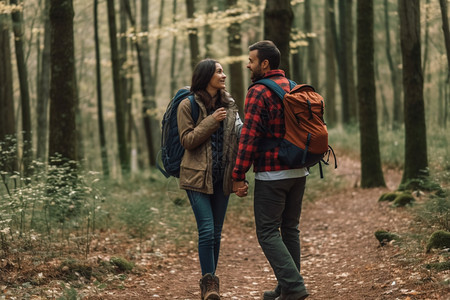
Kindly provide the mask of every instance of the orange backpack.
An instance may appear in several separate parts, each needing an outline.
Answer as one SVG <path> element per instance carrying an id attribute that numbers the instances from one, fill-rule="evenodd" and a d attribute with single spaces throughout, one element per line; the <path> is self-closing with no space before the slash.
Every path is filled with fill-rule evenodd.
<path id="1" fill-rule="evenodd" d="M 283 102 L 286 134 L 283 139 L 276 146 L 280 146 L 279 157 L 280 161 L 292 167 L 310 167 L 319 163 L 321 175 L 322 177 L 322 170 L 320 162 L 328 165 L 330 152 L 333 154 L 335 162 L 335 168 L 337 168 L 336 158 L 333 150 L 328 144 L 328 133 L 326 125 L 323 118 L 325 106 L 323 97 L 310 85 L 303 84 L 297 85 L 291 80 L 291 91 L 287 94 L 275 81 L 268 79 L 261 79 L 253 84 L 263 84 L 276 94 Z M 324 158 L 328 153 L 328 158 L 325 162 Z"/>

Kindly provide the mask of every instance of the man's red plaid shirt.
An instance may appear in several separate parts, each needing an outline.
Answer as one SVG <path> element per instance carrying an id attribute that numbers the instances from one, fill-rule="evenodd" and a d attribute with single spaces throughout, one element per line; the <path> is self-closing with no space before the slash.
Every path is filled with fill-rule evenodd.
<path id="1" fill-rule="evenodd" d="M 286 170 L 290 167 L 279 162 L 278 155 L 279 147 L 274 148 L 267 151 L 257 151 L 260 144 L 264 143 L 263 139 L 268 138 L 283 138 L 285 131 L 284 114 L 281 100 L 277 95 L 260 83 L 251 87 L 248 91 L 245 102 L 245 120 L 241 132 L 239 146 L 236 163 L 232 176 L 234 181 L 241 181 L 245 179 L 245 174 L 253 163 L 253 171 L 256 172 Z M 265 74 L 264 78 L 269 78 L 277 83 L 288 93 L 290 89 L 290 85 L 283 70 L 271 70 Z"/>

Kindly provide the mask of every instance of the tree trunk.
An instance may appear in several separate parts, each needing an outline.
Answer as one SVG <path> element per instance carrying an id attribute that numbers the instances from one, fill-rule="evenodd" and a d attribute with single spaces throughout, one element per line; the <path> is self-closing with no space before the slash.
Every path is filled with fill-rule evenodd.
<path id="1" fill-rule="evenodd" d="M 444 37 L 446 49 L 447 57 L 447 63 L 448 63 L 447 67 L 448 71 L 447 80 L 447 84 L 450 84 L 450 32 L 448 14 L 447 4 L 446 0 L 440 0 L 441 13 L 442 17 L 442 21 L 443 25 L 442 26 Z"/>
<path id="2" fill-rule="evenodd" d="M 326 96 L 326 116 L 327 126 L 330 128 L 336 126 L 338 121 L 338 117 L 336 107 L 336 65 L 335 46 L 332 33 L 331 26 L 331 20 L 330 11 L 334 9 L 333 5 L 330 8 L 330 1 L 326 0 L 324 4 L 325 10 L 324 15 L 325 13 L 325 52 L 326 86 L 325 94 Z"/>
<path id="3" fill-rule="evenodd" d="M 100 150 L 102 166 L 103 174 L 105 178 L 109 178 L 109 168 L 107 150 L 105 129 L 104 128 L 103 112 L 102 95 L 101 65 L 100 46 L 100 41 L 98 31 L 98 0 L 94 0 L 94 33 L 95 45 L 96 67 L 96 76 L 97 98 L 97 113 L 99 130 Z"/>
<path id="4" fill-rule="evenodd" d="M 175 69 L 176 65 L 177 43 L 177 36 L 178 35 L 174 34 L 172 40 L 171 54 L 170 67 L 170 95 L 175 95 L 175 92 L 177 88 L 177 81 Z M 172 23 L 174 24 L 176 23 L 177 7 L 177 0 L 173 0 L 172 13 Z"/>
<path id="5" fill-rule="evenodd" d="M 405 117 L 405 156 L 404 171 L 402 180 L 402 184 L 409 182 L 412 179 L 417 179 L 428 175 L 427 145 L 426 136 L 425 109 L 424 105 L 423 84 L 423 78 L 421 62 L 420 21 L 420 0 L 399 0 L 399 8 L 401 43 L 403 66 L 404 109 Z"/>
<path id="6" fill-rule="evenodd" d="M 9 16 L 5 14 L 0 14 L 0 65 L 2 66 L 0 69 L 0 122 L 0 143 L 2 151 L 0 158 L 0 171 L 12 174 L 12 173 L 18 170 L 17 161 L 17 151 L 15 139 L 16 134 L 14 114 L 13 81 L 11 59 L 10 37 L 9 28 Z M 6 153 L 12 153 L 9 157 Z M 2 177 L 4 180 L 4 173 L 2 173 Z"/>
<path id="7" fill-rule="evenodd" d="M 348 31 L 346 28 L 348 20 L 346 5 L 347 7 L 347 0 L 338 0 L 339 8 L 339 24 L 340 32 L 339 37 L 335 40 L 339 41 L 339 53 L 337 56 L 338 60 L 339 72 L 339 76 L 341 91 L 341 101 L 342 121 L 344 124 L 348 124 L 351 122 L 351 118 L 349 98 L 349 92 L 347 80 L 349 71 L 347 69 L 348 65 L 347 60 L 348 56 L 345 52 L 348 50 L 347 43 L 348 39 L 347 37 Z"/>
<path id="8" fill-rule="evenodd" d="M 120 75 L 120 59 L 118 49 L 116 22 L 115 15 L 114 0 L 107 0 L 108 19 L 109 31 L 110 45 L 112 68 L 114 94 L 116 127 L 118 144 L 119 157 L 122 173 L 125 174 L 129 173 L 130 169 L 130 161 L 127 142 L 126 144 L 125 123 L 125 112 L 122 97 L 122 89 Z"/>
<path id="9" fill-rule="evenodd" d="M 27 70 L 25 59 L 23 41 L 24 35 L 22 23 L 22 14 L 20 11 L 12 12 L 13 28 L 15 39 L 15 50 L 18 74 L 19 74 L 19 78 L 22 118 L 22 141 L 23 143 L 22 160 L 23 173 L 25 177 L 29 177 L 31 173 L 30 166 L 33 158 L 32 147 L 31 120 L 30 101 Z M 16 5 L 18 4 L 18 0 L 11 0 L 10 3 Z"/>
<path id="10" fill-rule="evenodd" d="M 303 38 L 303 33 L 301 21 L 301 18 L 295 16 L 301 16 L 302 12 L 301 7 L 304 4 L 300 3 L 296 3 L 296 4 L 293 8 L 294 15 L 293 26 L 291 30 L 291 35 L 295 36 L 296 38 L 294 42 L 296 43 L 296 47 L 290 50 L 293 52 L 291 53 L 292 65 L 291 77 L 294 81 L 298 83 L 302 83 L 307 82 L 307 77 L 305 73 L 304 63 L 305 59 L 304 50 L 306 48 L 301 45 Z"/>
<path id="11" fill-rule="evenodd" d="M 290 36 L 291 28 L 294 16 L 291 5 L 289 0 L 267 0 L 264 12 L 264 39 L 273 41 L 280 51 L 281 53 L 281 58 L 280 69 L 284 70 L 287 77 L 290 77 L 289 59 L 290 57 Z"/>
<path id="12" fill-rule="evenodd" d="M 196 65 L 200 60 L 200 55 L 198 37 L 198 29 L 194 27 L 188 29 L 189 33 L 189 35 L 188 33 L 191 58 L 191 68 L 193 71 Z M 194 0 L 186 0 L 186 2 L 187 18 L 192 19 L 194 18 L 195 7 L 194 6 Z"/>
<path id="13" fill-rule="evenodd" d="M 51 0 L 49 13 L 50 17 L 51 37 L 51 75 L 50 98 L 50 124 L 49 147 L 49 155 L 50 163 L 57 164 L 69 161 L 78 161 L 77 150 L 76 113 L 76 107 L 77 103 L 76 99 L 74 47 L 73 20 L 74 17 L 73 4 L 71 0 Z M 58 161 L 51 159 L 61 154 L 62 160 Z"/>
<path id="14" fill-rule="evenodd" d="M 357 102 L 356 91 L 354 57 L 354 40 L 353 17 L 353 0 L 344 0 L 347 1 L 345 8 L 346 9 L 345 32 L 346 30 L 345 38 L 345 48 L 344 52 L 347 57 L 346 58 L 347 68 L 346 66 L 347 74 L 346 85 L 348 90 L 349 120 L 350 124 L 357 122 L 358 116 L 358 104 Z"/>
<path id="15" fill-rule="evenodd" d="M 400 73 L 398 66 L 397 68 L 398 63 L 394 62 L 392 54 L 390 33 L 391 33 L 389 18 L 389 0 L 384 0 L 384 13 L 385 27 L 386 45 L 385 49 L 389 67 L 390 71 L 392 85 L 393 97 L 393 106 L 392 123 L 392 127 L 394 130 L 399 128 L 402 121 L 402 108 L 401 93 L 401 89 L 399 85 L 400 81 L 399 79 Z"/>
<path id="16" fill-rule="evenodd" d="M 442 123 L 445 129 L 447 127 L 447 123 L 449 99 L 449 95 L 450 91 L 449 92 L 450 80 L 450 32 L 448 16 L 447 2 L 444 0 L 440 0 L 441 13 L 443 25 L 442 25 L 445 43 L 447 56 L 447 77 L 444 92 L 444 100 L 443 119 Z"/>
<path id="17" fill-rule="evenodd" d="M 376 91 L 375 87 L 374 58 L 374 15 L 373 0 L 357 0 L 357 58 L 359 113 L 361 160 L 361 188 L 384 187 L 385 185 L 381 164 L 379 145 L 377 122 Z"/>
<path id="18" fill-rule="evenodd" d="M 243 118 L 244 100 L 245 94 L 243 73 L 242 70 L 242 61 L 237 61 L 230 64 L 230 75 L 228 78 L 230 83 L 232 96 L 235 100 L 242 118 Z M 242 55 L 241 38 L 241 28 L 240 23 L 231 23 L 228 29 L 228 40 L 229 56 L 234 57 L 238 57 Z M 229 9 L 236 5 L 237 5 L 237 0 L 227 0 L 227 8 Z M 233 15 L 229 16 L 232 17 Z"/>
<path id="19" fill-rule="evenodd" d="M 305 0 L 304 4 L 305 6 L 304 17 L 305 25 L 304 25 L 307 38 L 308 46 L 307 50 L 308 56 L 307 54 L 308 60 L 307 58 L 309 74 L 309 79 L 308 83 L 317 88 L 319 88 L 319 84 L 318 65 L 316 47 L 316 39 L 315 34 L 313 28 L 313 16 L 311 6 L 311 0 Z"/>
<path id="20" fill-rule="evenodd" d="M 50 0 L 45 0 L 45 6 L 42 18 L 44 21 L 44 40 L 39 70 L 40 70 L 38 86 L 37 87 L 38 91 L 37 96 L 37 105 L 36 109 L 37 115 L 37 121 L 38 125 L 36 129 L 37 135 L 37 148 L 36 155 L 37 159 L 43 162 L 47 159 L 48 126 L 48 112 L 50 93 L 50 50 L 51 35 L 50 28 L 49 12 Z"/>

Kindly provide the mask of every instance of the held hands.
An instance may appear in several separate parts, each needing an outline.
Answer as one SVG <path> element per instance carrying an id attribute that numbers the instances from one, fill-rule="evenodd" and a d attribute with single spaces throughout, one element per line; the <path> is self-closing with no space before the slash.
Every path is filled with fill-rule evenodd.
<path id="1" fill-rule="evenodd" d="M 243 197 L 247 196 L 248 192 L 248 182 L 246 181 L 233 181 L 233 192 L 235 192 L 237 196 L 242 197 Z"/>
<path id="2" fill-rule="evenodd" d="M 223 121 L 226 117 L 226 111 L 224 107 L 220 107 L 222 108 L 218 108 L 215 112 L 211 115 L 219 122 Z"/>

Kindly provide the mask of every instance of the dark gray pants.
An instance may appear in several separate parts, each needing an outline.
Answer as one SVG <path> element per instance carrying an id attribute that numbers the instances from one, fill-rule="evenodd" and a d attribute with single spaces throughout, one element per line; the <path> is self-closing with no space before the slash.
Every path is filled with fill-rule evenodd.
<path id="1" fill-rule="evenodd" d="M 304 281 L 300 273 L 300 252 L 299 223 L 301 212 L 303 194 L 305 189 L 306 177 L 296 178 L 272 181 L 267 181 L 255 180 L 254 205 L 254 211 L 257 237 L 260 245 L 274 272 L 283 293 L 287 294 L 305 291 Z"/>

